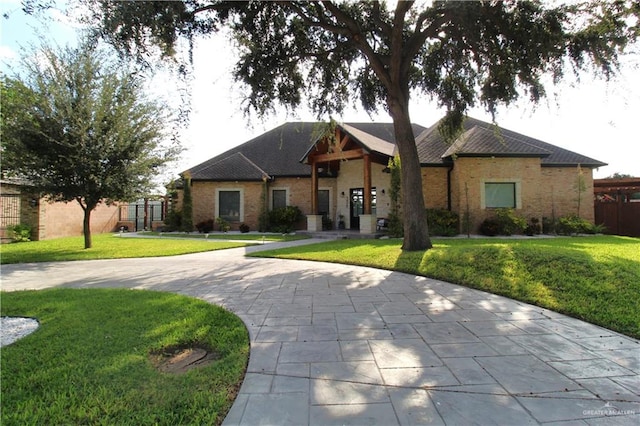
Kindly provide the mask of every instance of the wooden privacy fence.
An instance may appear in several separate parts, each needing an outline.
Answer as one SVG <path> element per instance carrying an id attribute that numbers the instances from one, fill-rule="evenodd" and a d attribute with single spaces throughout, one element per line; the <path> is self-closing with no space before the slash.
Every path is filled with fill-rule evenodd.
<path id="1" fill-rule="evenodd" d="M 603 224 L 606 228 L 606 233 L 610 234 L 637 237 L 640 237 L 640 202 L 595 202 L 595 220 L 596 224 Z"/>

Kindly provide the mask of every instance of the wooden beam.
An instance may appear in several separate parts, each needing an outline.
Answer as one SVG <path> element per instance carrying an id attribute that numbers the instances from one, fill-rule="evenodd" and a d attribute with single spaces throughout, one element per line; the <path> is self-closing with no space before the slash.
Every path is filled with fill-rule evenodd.
<path id="1" fill-rule="evenodd" d="M 329 161 L 340 160 L 356 159 L 361 158 L 365 155 L 363 149 L 359 147 L 359 149 L 330 153 L 314 155 L 311 159 L 312 162 L 317 162 L 317 163 Z"/>
<path id="2" fill-rule="evenodd" d="M 371 180 L 371 160 L 369 154 L 364 154 L 364 166 L 363 164 L 364 171 L 364 205 L 364 215 L 370 215 L 372 211 L 372 202 L 371 191 L 372 187 Z"/>
<path id="3" fill-rule="evenodd" d="M 340 150 L 342 151 L 346 145 L 349 139 L 349 136 L 346 134 L 345 134 L 340 142 L 339 147 L 340 145 Z"/>

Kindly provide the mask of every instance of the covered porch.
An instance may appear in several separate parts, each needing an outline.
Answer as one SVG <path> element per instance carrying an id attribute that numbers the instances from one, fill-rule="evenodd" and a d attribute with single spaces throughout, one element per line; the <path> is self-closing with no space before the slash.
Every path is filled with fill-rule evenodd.
<path id="1" fill-rule="evenodd" d="M 319 200 L 319 181 L 321 177 L 331 177 L 337 180 L 332 196 L 337 218 L 335 225 L 337 231 L 350 231 L 350 236 L 354 233 L 374 236 L 382 233 L 378 221 L 388 215 L 390 203 L 388 191 L 389 176 L 387 167 L 389 159 L 395 155 L 396 151 L 395 145 L 347 125 L 336 125 L 331 131 L 324 134 L 306 153 L 301 161 L 311 166 L 311 185 L 310 189 L 311 205 L 311 212 L 307 217 L 307 231 L 315 234 L 323 231 L 323 219 L 326 215 L 326 206 L 321 210 Z"/>

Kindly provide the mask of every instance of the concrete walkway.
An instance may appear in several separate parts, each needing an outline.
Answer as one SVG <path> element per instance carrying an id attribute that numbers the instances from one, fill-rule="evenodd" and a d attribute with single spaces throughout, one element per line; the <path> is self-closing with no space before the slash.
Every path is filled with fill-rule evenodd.
<path id="1" fill-rule="evenodd" d="M 2 290 L 11 290 L 56 287 L 119 287 L 167 291 L 194 296 L 227 308 L 242 317 L 251 335 L 251 352 L 247 375 L 224 425 L 323 425 L 496 424 L 505 425 L 546 424 L 581 425 L 593 424 L 640 425 L 640 342 L 609 331 L 553 312 L 494 295 L 427 278 L 369 268 L 313 262 L 242 257 L 245 252 L 286 245 L 316 243 L 316 239 L 164 258 L 85 261 L 2 266 Z"/>

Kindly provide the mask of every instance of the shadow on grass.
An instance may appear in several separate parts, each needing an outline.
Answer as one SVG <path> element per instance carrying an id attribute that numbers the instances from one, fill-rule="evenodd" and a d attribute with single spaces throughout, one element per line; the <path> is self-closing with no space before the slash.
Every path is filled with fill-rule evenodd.
<path id="1" fill-rule="evenodd" d="M 220 308 L 192 298 L 159 292 L 104 289 L 55 289 L 33 292 L 15 292 L 3 294 L 2 315 L 36 317 L 41 323 L 38 331 L 2 350 L 2 372 L 3 418 L 9 424 L 36 423 L 75 424 L 91 423 L 136 424 L 160 423 L 175 424 L 188 419 L 196 424 L 219 424 L 232 403 L 243 376 L 248 357 L 248 337 L 246 328 L 239 318 Z M 150 353 L 166 347 L 186 344 L 196 344 L 215 349 L 221 358 L 213 364 L 180 376 L 165 375 L 156 370 L 149 360 Z M 209 394 L 208 398 L 202 398 L 202 392 Z"/>

